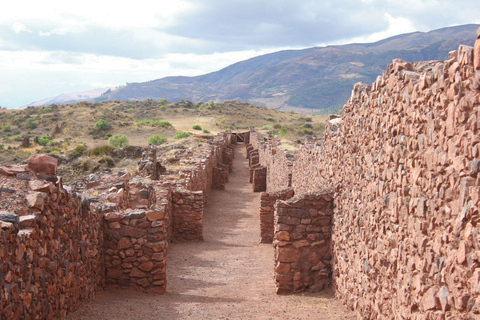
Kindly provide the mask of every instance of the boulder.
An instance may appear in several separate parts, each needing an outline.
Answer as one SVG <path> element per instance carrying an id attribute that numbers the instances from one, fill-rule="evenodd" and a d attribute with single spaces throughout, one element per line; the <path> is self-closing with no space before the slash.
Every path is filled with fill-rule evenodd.
<path id="1" fill-rule="evenodd" d="M 28 168 L 38 174 L 52 175 L 56 175 L 57 168 L 58 164 L 58 160 L 54 158 L 44 154 L 39 154 L 33 156 L 29 158 L 28 163 Z"/>

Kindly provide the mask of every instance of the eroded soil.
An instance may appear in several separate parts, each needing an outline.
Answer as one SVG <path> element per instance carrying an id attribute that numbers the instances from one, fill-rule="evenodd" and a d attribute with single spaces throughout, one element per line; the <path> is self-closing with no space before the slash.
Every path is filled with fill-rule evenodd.
<path id="1" fill-rule="evenodd" d="M 234 172 L 230 174 L 228 183 L 225 191 L 213 190 L 208 201 L 204 215 L 204 242 L 172 243 L 169 248 L 167 264 L 167 293 L 163 295 L 148 294 L 134 291 L 108 287 L 97 295 L 96 299 L 88 303 L 81 309 L 70 315 L 68 319 L 320 319 L 324 320 L 347 319 L 355 319 L 355 315 L 334 298 L 332 293 L 288 295 L 276 295 L 273 274 L 273 248 L 271 244 L 259 244 L 259 221 L 260 194 L 252 192 L 251 186 L 248 182 L 248 165 L 245 155 L 245 146 L 241 144 L 236 147 L 234 163 Z"/>

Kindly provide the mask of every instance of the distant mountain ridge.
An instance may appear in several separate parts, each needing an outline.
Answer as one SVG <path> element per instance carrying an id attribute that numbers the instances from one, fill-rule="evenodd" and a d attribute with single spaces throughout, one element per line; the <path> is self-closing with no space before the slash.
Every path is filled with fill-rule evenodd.
<path id="1" fill-rule="evenodd" d="M 373 43 L 356 43 L 344 45 L 310 48 L 299 50 L 286 50 L 260 56 L 236 63 L 218 71 L 195 77 L 168 77 L 141 83 L 131 83 L 114 91 L 105 92 L 95 101 L 112 100 L 131 100 L 164 99 L 174 102 L 184 99 L 196 102 L 238 100 L 281 110 L 293 110 L 307 112 L 317 111 L 321 113 L 336 112 L 348 100 L 354 83 L 359 82 L 372 83 L 393 59 L 400 58 L 409 61 L 442 60 L 447 59 L 449 51 L 456 50 L 460 44 L 473 45 L 476 30 L 480 25 L 471 24 L 439 29 L 428 32 L 416 32 L 399 35 Z"/>

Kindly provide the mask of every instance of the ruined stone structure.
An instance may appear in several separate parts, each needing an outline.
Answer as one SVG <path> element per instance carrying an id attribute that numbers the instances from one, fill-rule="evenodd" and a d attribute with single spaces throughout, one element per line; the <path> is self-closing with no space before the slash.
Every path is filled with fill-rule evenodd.
<path id="1" fill-rule="evenodd" d="M 275 138 L 265 139 L 253 131 L 250 136 L 250 150 L 258 150 L 259 164 L 267 169 L 267 196 L 288 187 L 289 175 L 295 198 L 287 201 L 277 201 L 275 215 L 276 279 L 279 292 L 290 292 L 308 289 L 300 281 L 306 279 L 302 249 L 292 241 L 292 235 L 284 232 L 314 225 L 310 215 L 303 220 L 294 216 L 295 208 L 306 214 L 305 201 L 326 188 L 332 189 L 334 212 L 332 218 L 331 263 L 336 295 L 357 312 L 359 319 L 476 319 L 480 317 L 480 242 L 478 236 L 480 185 L 479 169 L 480 157 L 480 38 L 473 48 L 464 45 L 449 55 L 449 60 L 415 63 L 395 60 L 371 86 L 356 84 L 341 119 L 330 120 L 324 139 L 308 139 L 296 154 L 292 166 L 287 165 L 292 158 L 285 155 Z M 289 251 L 279 251 L 290 236 Z M 261 213 L 272 205 L 266 200 L 262 204 Z M 289 223 L 278 222 L 288 211 Z M 309 254 L 322 252 L 325 248 L 320 246 Z M 308 232 L 298 232 L 302 237 L 309 236 Z M 314 288 L 322 283 L 313 282 Z"/>
<path id="2" fill-rule="evenodd" d="M 233 161 L 232 134 L 222 133 L 212 139 L 208 145 L 199 146 L 191 158 L 180 160 L 184 166 L 178 171 L 164 170 L 160 175 L 156 152 L 153 148 L 133 152 L 145 155 L 140 163 L 140 174 L 133 179 L 124 173 L 117 175 L 93 175 L 74 189 L 62 185 L 62 179 L 56 175 L 57 160 L 41 154 L 30 158 L 28 166 L 0 166 L 0 318 L 10 319 L 62 317 L 79 307 L 83 300 L 93 298 L 96 291 L 106 283 L 148 292 L 163 293 L 166 288 L 166 263 L 169 242 L 173 239 L 180 241 L 203 239 L 203 209 L 212 188 L 222 188 L 222 183 L 212 183 L 213 178 L 225 183 Z"/>

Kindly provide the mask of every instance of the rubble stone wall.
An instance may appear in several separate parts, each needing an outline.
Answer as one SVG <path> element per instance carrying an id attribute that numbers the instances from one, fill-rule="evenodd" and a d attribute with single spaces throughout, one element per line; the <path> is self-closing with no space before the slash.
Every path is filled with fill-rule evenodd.
<path id="1" fill-rule="evenodd" d="M 332 245 L 334 257 L 333 271 L 337 296 L 355 310 L 361 319 L 395 318 L 404 319 L 478 319 L 480 312 L 480 242 L 478 236 L 480 185 L 479 171 L 480 155 L 480 39 L 473 48 L 461 45 L 457 51 L 451 52 L 447 61 L 411 63 L 396 59 L 371 86 L 356 84 L 351 97 L 344 107 L 341 121 L 330 121 L 324 139 L 309 141 L 298 151 L 293 167 L 292 186 L 296 194 L 312 193 L 325 187 L 334 189 L 334 207 Z M 251 141 L 256 134 L 251 132 Z"/>
<path id="2" fill-rule="evenodd" d="M 134 211 L 110 212 L 105 215 L 106 224 L 105 231 L 105 251 L 106 283 L 127 287 L 135 288 L 142 291 L 164 293 L 166 289 L 166 266 L 167 246 L 165 224 L 166 210 L 166 202 L 163 202 L 146 211 Z"/>
<path id="3" fill-rule="evenodd" d="M 173 211 L 172 223 L 173 233 L 173 239 L 180 240 L 192 240 L 203 241 L 203 218 L 204 206 L 203 191 L 192 191 L 180 189 L 174 190 L 172 195 Z"/>
<path id="4" fill-rule="evenodd" d="M 211 140 L 211 145 L 200 147 L 194 158 L 184 160 L 188 167 L 181 173 L 161 175 L 161 179 L 157 181 L 159 168 L 154 149 L 135 148 L 132 153 L 143 155 L 139 176 L 131 180 L 128 174 L 118 175 L 92 175 L 87 180 L 75 184 L 75 193 L 68 187 L 62 187 L 61 178 L 56 177 L 57 159 L 44 155 L 34 155 L 26 166 L 0 166 L 0 318 L 12 319 L 65 317 L 67 313 L 76 310 L 84 300 L 92 299 L 96 291 L 106 283 L 151 292 L 164 293 L 166 286 L 166 263 L 168 244 L 174 237 L 190 240 L 202 240 L 203 210 L 207 194 L 212 189 L 213 169 L 217 167 L 224 173 L 228 174 L 229 162 L 233 155 L 231 135 L 221 134 Z"/>
<path id="5" fill-rule="evenodd" d="M 93 199 L 69 192 L 58 183 L 37 180 L 25 181 L 24 190 L 29 190 L 26 196 L 28 200 L 27 211 L 20 215 L 6 211 L 0 212 L 0 318 L 11 319 L 47 317 L 63 317 L 69 312 L 78 308 L 83 301 L 93 298 L 94 294 L 104 284 L 103 243 L 102 219 L 90 203 Z M 7 185 L 14 185 L 17 178 L 3 178 Z"/>
<path id="6" fill-rule="evenodd" d="M 272 243 L 274 235 L 274 207 L 277 200 L 286 200 L 290 198 L 294 195 L 293 189 L 289 188 L 284 190 L 268 193 L 270 192 L 263 192 L 261 195 L 260 218 L 260 229 L 261 243 Z"/>
<path id="7" fill-rule="evenodd" d="M 278 200 L 275 205 L 275 231 L 273 244 L 275 249 L 275 276 L 277 293 L 287 293 L 308 291 L 313 292 L 318 292 L 330 285 L 332 269 L 331 226 L 333 211 L 333 198 L 331 192 L 327 191 L 299 195 L 285 201 Z"/>

